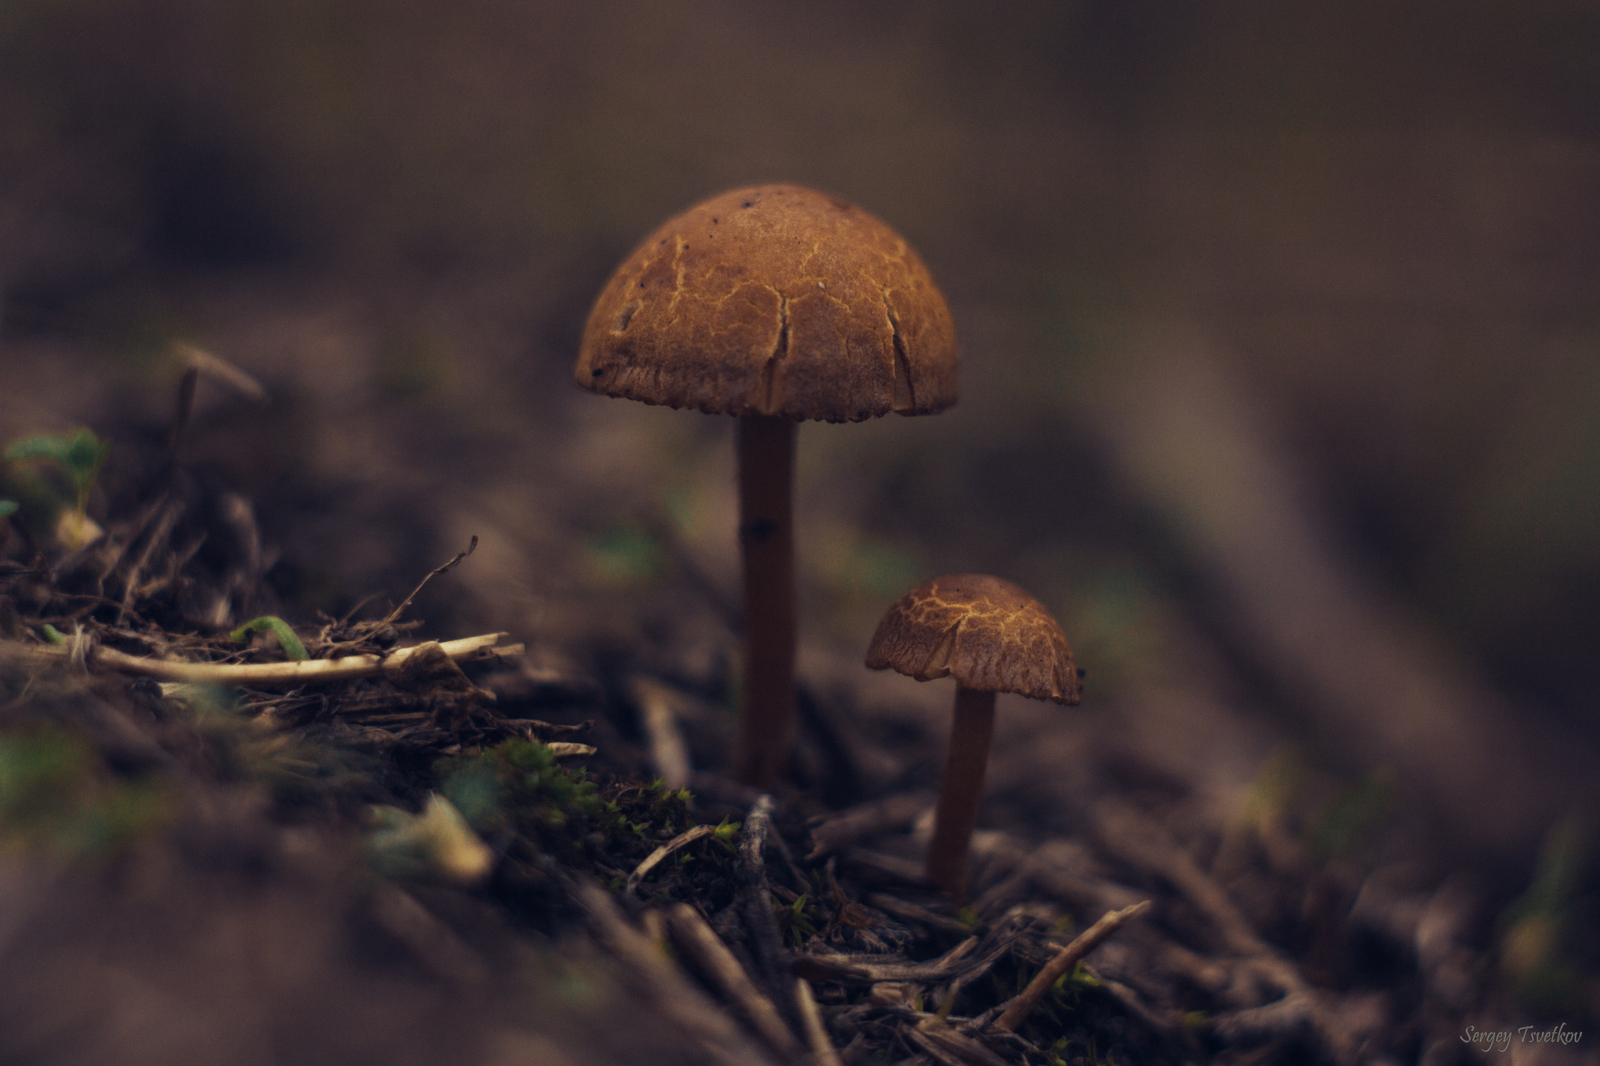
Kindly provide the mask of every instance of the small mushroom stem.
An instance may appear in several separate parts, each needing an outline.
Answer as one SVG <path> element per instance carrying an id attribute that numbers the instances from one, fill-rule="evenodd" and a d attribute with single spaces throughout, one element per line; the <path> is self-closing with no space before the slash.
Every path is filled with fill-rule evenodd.
<path id="1" fill-rule="evenodd" d="M 740 536 L 744 573 L 745 672 L 741 728 L 733 772 L 740 782 L 762 788 L 782 771 L 790 749 L 796 717 L 795 670 L 797 615 L 795 592 L 792 493 L 796 423 L 790 419 L 751 413 L 739 417 L 738 471 L 740 494 Z"/>
<path id="2" fill-rule="evenodd" d="M 975 690 L 958 685 L 948 752 L 936 811 L 934 831 L 927 855 L 925 869 L 928 877 L 950 894 L 961 898 L 965 891 L 967 856 L 981 798 L 995 716 L 995 692 Z"/>

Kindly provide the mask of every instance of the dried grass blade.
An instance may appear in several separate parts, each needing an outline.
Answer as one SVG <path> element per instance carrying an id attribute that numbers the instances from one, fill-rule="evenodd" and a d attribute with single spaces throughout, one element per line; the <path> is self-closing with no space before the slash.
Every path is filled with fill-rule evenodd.
<path id="1" fill-rule="evenodd" d="M 676 851 L 695 841 L 716 833 L 716 826 L 700 825 L 691 828 L 656 849 L 638 864 L 627 880 L 625 890 L 627 894 L 632 895 L 644 877 L 656 866 Z M 589 747 L 585 745 L 557 742 L 546 745 L 554 751 L 559 743 L 563 747 Z M 589 748 L 590 754 L 596 749 Z"/>

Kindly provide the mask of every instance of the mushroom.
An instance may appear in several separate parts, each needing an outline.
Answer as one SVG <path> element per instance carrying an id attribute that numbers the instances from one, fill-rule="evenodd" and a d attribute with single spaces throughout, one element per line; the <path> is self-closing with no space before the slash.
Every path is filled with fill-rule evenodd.
<path id="1" fill-rule="evenodd" d="M 794 728 L 796 619 L 791 502 L 796 421 L 859 421 L 893 412 L 908 415 L 937 412 L 957 401 L 958 373 L 954 328 L 946 303 L 917 254 L 883 222 L 843 200 L 800 186 L 776 184 L 734 190 L 709 199 L 670 220 L 644 240 L 613 273 L 590 312 L 574 374 L 579 384 L 606 395 L 739 417 L 738 466 L 746 660 L 741 732 L 736 751 L 734 774 L 745 783 L 763 787 L 785 764 Z"/>
<path id="2" fill-rule="evenodd" d="M 870 669 L 892 668 L 921 681 L 953 675 L 957 683 L 953 726 L 925 868 L 928 877 L 954 896 L 964 894 L 967 854 L 981 796 L 994 719 L 995 694 L 1003 691 L 1074 706 L 1080 701 L 1079 675 L 1062 628 L 1039 602 L 1011 582 L 987 575 L 958 574 L 935 578 L 906 593 L 887 612 L 874 633 L 865 662 Z"/>

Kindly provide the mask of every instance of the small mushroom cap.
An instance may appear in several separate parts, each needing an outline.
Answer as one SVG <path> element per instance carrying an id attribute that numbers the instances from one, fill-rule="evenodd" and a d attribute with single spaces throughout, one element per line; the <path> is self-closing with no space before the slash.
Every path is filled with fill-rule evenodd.
<path id="1" fill-rule="evenodd" d="M 958 377 L 955 331 L 947 305 L 923 263 L 903 239 L 880 220 L 843 200 L 804 187 L 778 184 L 734 190 L 705 201 L 665 223 L 628 256 L 604 287 L 588 319 L 574 375 L 580 385 L 608 395 L 712 413 L 776 415 L 797 420 L 858 421 L 896 411 L 905 415 L 937 412 L 957 401 Z"/>
<path id="2" fill-rule="evenodd" d="M 1079 682 L 1071 650 L 1059 624 L 1036 600 L 1014 584 L 992 576 L 963 574 L 934 578 L 904 595 L 889 609 L 874 633 L 865 662 L 870 669 L 892 668 L 921 681 L 950 676 L 967 689 L 1016 693 L 1036 699 L 1076 705 L 1080 699 Z"/>

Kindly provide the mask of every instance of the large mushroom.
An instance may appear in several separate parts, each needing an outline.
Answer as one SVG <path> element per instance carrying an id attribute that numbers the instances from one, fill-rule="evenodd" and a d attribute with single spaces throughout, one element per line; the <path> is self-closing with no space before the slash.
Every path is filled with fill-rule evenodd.
<path id="1" fill-rule="evenodd" d="M 1079 676 L 1063 630 L 1046 609 L 1014 583 L 986 575 L 957 574 L 935 578 L 910 591 L 890 607 L 874 633 L 865 662 L 870 669 L 892 668 L 921 682 L 952 675 L 957 683 L 952 731 L 925 868 L 929 878 L 956 897 L 964 893 L 968 850 L 979 806 L 994 723 L 996 692 L 1013 692 L 1030 698 L 1074 705 L 1080 701 Z"/>
<path id="2" fill-rule="evenodd" d="M 794 730 L 796 618 L 791 503 L 796 421 L 859 421 L 893 412 L 908 415 L 937 412 L 957 401 L 958 371 L 954 328 L 946 303 L 916 252 L 883 222 L 845 201 L 808 188 L 778 184 L 732 190 L 691 208 L 652 233 L 616 268 L 590 313 L 574 374 L 580 385 L 606 395 L 739 417 L 738 456 L 746 661 L 742 722 L 734 769 L 740 781 L 761 787 L 783 768 Z"/>

